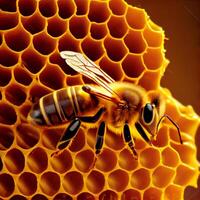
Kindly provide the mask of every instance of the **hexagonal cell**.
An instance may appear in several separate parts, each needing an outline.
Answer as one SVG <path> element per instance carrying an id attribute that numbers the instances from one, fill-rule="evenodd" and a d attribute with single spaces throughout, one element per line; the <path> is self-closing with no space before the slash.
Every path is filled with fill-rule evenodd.
<path id="1" fill-rule="evenodd" d="M 38 194 L 34 195 L 31 199 L 32 200 L 48 200 L 48 198 L 42 194 Z"/>
<path id="2" fill-rule="evenodd" d="M 55 17 L 48 19 L 47 31 L 50 35 L 54 37 L 58 37 L 65 33 L 66 29 L 67 29 L 67 25 L 66 21 L 56 16 Z"/>
<path id="3" fill-rule="evenodd" d="M 10 150 L 6 153 L 6 154 L 4 158 L 4 163 L 8 171 L 15 174 L 18 174 L 23 171 L 25 164 L 25 159 L 23 153 L 19 150 L 15 148 Z"/>
<path id="4" fill-rule="evenodd" d="M 146 200 L 152 200 L 152 199 L 156 200 L 160 200 L 162 197 L 162 191 L 156 188 L 151 187 L 146 190 L 145 191 L 143 195 L 143 199 Z"/>
<path id="5" fill-rule="evenodd" d="M 170 185 L 165 189 L 164 194 L 164 198 L 167 199 L 183 199 L 183 191 L 182 187 L 175 185 Z"/>
<path id="6" fill-rule="evenodd" d="M 23 50 L 27 48 L 27 47 L 30 43 L 30 41 L 31 39 L 29 34 L 25 31 L 23 29 L 21 25 L 18 25 L 18 26 L 13 29 L 12 29 L 4 34 L 5 41 L 8 47 L 13 50 L 18 52 Z"/>
<path id="7" fill-rule="evenodd" d="M 30 48 L 28 49 L 22 53 L 21 57 L 22 61 L 22 66 L 23 66 L 29 70 L 30 72 L 35 74 L 39 72 L 43 67 L 46 62 L 46 58 L 47 57 L 43 56 L 32 48 Z"/>
<path id="8" fill-rule="evenodd" d="M 93 165 L 95 160 L 94 153 L 93 151 L 89 150 L 86 150 L 82 151 L 77 154 L 76 153 L 75 161 L 75 165 L 78 170 L 82 172 L 86 172 L 85 173 L 89 171 Z"/>
<path id="9" fill-rule="evenodd" d="M 63 186 L 66 192 L 70 194 L 74 195 L 80 192 L 82 189 L 84 185 L 82 173 L 81 175 L 80 173 L 76 171 L 72 171 L 68 173 L 64 176 L 63 181 Z"/>
<path id="10" fill-rule="evenodd" d="M 99 195 L 99 200 L 107 200 L 105 199 L 112 200 L 110 199 L 114 200 L 118 200 L 118 194 L 111 190 L 107 190 L 103 192 Z"/>
<path id="11" fill-rule="evenodd" d="M 40 135 L 39 134 L 37 129 L 33 126 L 29 124 L 22 123 L 17 126 L 17 136 L 16 141 L 18 145 L 24 149 L 27 149 L 31 148 L 37 144 L 39 140 Z"/>
<path id="12" fill-rule="evenodd" d="M 53 169 L 59 173 L 63 173 L 71 169 L 71 168 L 73 164 L 73 162 L 71 154 L 70 155 L 69 151 L 65 150 L 60 153 L 57 153 L 59 154 L 52 157 L 51 158 L 50 162 Z"/>
<path id="13" fill-rule="evenodd" d="M 160 154 L 159 150 L 152 148 L 147 148 L 140 153 L 140 157 L 139 157 L 141 165 L 147 168 L 151 168 L 149 169 L 156 167 L 160 162 Z"/>
<path id="14" fill-rule="evenodd" d="M 106 172 L 110 171 L 114 169 L 117 163 L 117 157 L 115 153 L 111 150 L 106 148 L 104 148 L 101 153 L 97 156 L 96 167 L 98 169 L 101 171 Z"/>
<path id="15" fill-rule="evenodd" d="M 40 173 L 47 169 L 48 163 L 48 158 L 46 153 L 45 150 L 39 147 L 34 149 L 28 154 L 27 159 L 27 164 L 30 169 L 35 173 L 39 174 Z"/>
<path id="16" fill-rule="evenodd" d="M 122 17 L 120 16 L 111 16 L 108 22 L 107 23 L 108 29 L 111 36 L 115 38 L 122 38 L 126 33 L 128 29 L 126 22 L 123 16 Z"/>
<path id="17" fill-rule="evenodd" d="M 87 14 L 89 6 L 89 1 L 75 0 L 74 1 L 76 5 L 76 15 L 83 15 Z"/>
<path id="18" fill-rule="evenodd" d="M 8 30 L 15 27 L 16 25 L 17 27 L 18 21 L 18 13 L 9 13 L 1 12 L 0 15 L 1 20 L 0 23 L 0 30 Z"/>
<path id="19" fill-rule="evenodd" d="M 16 11 L 16 1 L 14 0 L 6 1 L 8 0 L 2 0 L 1 3 L 1 8 L 3 11 L 14 12 Z"/>
<path id="20" fill-rule="evenodd" d="M 10 50 L 6 47 L 2 45 L 2 47 L 0 47 L 0 64 L 6 67 L 9 67 L 14 65 L 17 64 L 18 60 L 18 54 L 13 52 L 13 51 Z"/>
<path id="21" fill-rule="evenodd" d="M 19 177 L 17 183 L 18 188 L 21 193 L 25 195 L 29 196 L 35 193 L 37 189 L 37 180 L 36 176 L 32 173 L 28 172 L 23 172 Z"/>
<path id="22" fill-rule="evenodd" d="M 122 191 L 127 187 L 129 180 L 129 178 L 128 173 L 123 170 L 117 169 L 119 170 L 116 170 L 109 174 L 108 179 L 108 183 L 109 187 L 116 191 Z"/>
<path id="23" fill-rule="evenodd" d="M 122 40 L 120 39 L 115 39 L 110 37 L 106 37 L 104 41 L 104 46 L 106 50 L 108 57 L 113 61 L 119 61 L 124 57 L 127 52 L 127 50 Z"/>
<path id="24" fill-rule="evenodd" d="M 136 169 L 138 165 L 138 161 L 133 157 L 133 155 L 128 148 L 125 148 L 125 149 L 121 151 L 119 155 L 118 162 L 120 167 L 126 170 L 131 171 L 134 169 Z"/>
<path id="25" fill-rule="evenodd" d="M 172 169 L 168 167 L 164 166 L 158 166 L 154 171 L 152 175 L 152 180 L 154 185 L 158 187 L 163 188 L 167 186 L 172 180 L 175 174 L 175 171 Z"/>
<path id="26" fill-rule="evenodd" d="M 8 69 L 4 68 L 0 68 L 0 87 L 4 87 L 5 86 L 10 82 L 11 78 L 11 71 Z"/>
<path id="27" fill-rule="evenodd" d="M 73 16 L 69 21 L 69 28 L 70 32 L 74 37 L 78 39 L 83 38 L 87 35 L 89 28 L 89 22 L 87 18 L 80 16 Z"/>
<path id="28" fill-rule="evenodd" d="M 98 40 L 99 40 L 105 37 L 108 31 L 105 23 L 99 23 L 101 24 L 95 23 L 91 23 L 90 28 L 90 33 L 92 38 Z"/>
<path id="29" fill-rule="evenodd" d="M 146 45 L 141 31 L 131 30 L 129 30 L 129 31 L 124 38 L 124 41 L 126 45 L 129 50 L 130 53 L 139 54 L 143 53 L 145 51 L 146 47 Z M 141 54 L 140 56 L 142 56 Z"/>
<path id="30" fill-rule="evenodd" d="M 103 44 L 102 41 L 98 41 L 93 39 L 89 37 L 88 37 L 84 39 L 81 44 L 82 49 L 84 54 L 90 59 L 94 61 L 95 61 L 100 58 L 103 54 L 104 52 L 103 48 Z"/>
<path id="31" fill-rule="evenodd" d="M 17 82 L 26 86 L 30 85 L 32 81 L 32 79 L 31 75 L 27 72 L 28 71 L 19 67 L 18 67 L 14 69 L 14 75 L 15 79 Z M 1 71 L 0 73 L 1 75 Z"/>
<path id="32" fill-rule="evenodd" d="M 86 185 L 89 191 L 95 194 L 101 192 L 103 190 L 105 183 L 105 179 L 103 174 L 98 171 L 94 170 L 90 172 L 90 173 L 87 177 L 86 181 Z"/>
<path id="33" fill-rule="evenodd" d="M 0 185 L 1 185 L 0 189 L 0 193 L 2 197 L 7 197 L 11 195 L 13 193 L 15 185 L 14 181 L 12 176 L 6 173 L 2 173 L 1 175 L 0 173 Z"/>
<path id="34" fill-rule="evenodd" d="M 43 192 L 48 195 L 51 196 L 52 196 L 57 193 L 60 187 L 60 179 L 59 175 L 54 172 L 49 171 L 42 174 L 42 175 L 39 182 L 40 183 L 40 187 L 42 191 Z"/>
<path id="35" fill-rule="evenodd" d="M 57 1 L 58 7 L 58 14 L 61 18 L 65 19 L 69 18 L 74 14 L 75 10 L 75 5 L 73 0 L 67 0 L 69 1 L 63 0 L 59 0 Z M 67 9 L 67 13 L 66 11 Z"/>
<path id="36" fill-rule="evenodd" d="M 50 2 L 49 0 L 40 0 L 39 3 L 39 10 L 41 14 L 45 17 L 51 17 L 56 14 L 57 10 L 56 2 L 52 1 L 54 2 Z"/>
<path id="37" fill-rule="evenodd" d="M 15 83 L 11 84 L 6 88 L 5 92 L 5 96 L 8 101 L 13 104 L 19 106 L 25 102 L 27 95 L 26 97 L 26 93 L 25 88 L 24 88 L 21 86 L 17 84 L 13 84 Z"/>
<path id="38" fill-rule="evenodd" d="M 174 181 L 174 183 L 178 185 L 183 186 L 187 185 L 192 178 L 195 174 L 196 173 L 194 168 L 189 166 L 183 165 L 179 165 L 177 169 L 176 170 L 176 175 Z"/>
<path id="39" fill-rule="evenodd" d="M 127 5 L 126 7 L 126 3 L 120 0 L 110 0 L 109 3 L 109 7 L 113 14 L 116 15 L 123 15 L 125 13 Z"/>
<path id="40" fill-rule="evenodd" d="M 166 147 L 162 152 L 162 163 L 167 166 L 172 167 L 176 167 L 179 163 L 180 162 L 178 154 L 177 155 L 176 150 L 175 152 L 172 148 Z"/>
<path id="41" fill-rule="evenodd" d="M 21 15 L 26 16 L 32 15 L 35 11 L 37 6 L 37 1 L 31 0 L 28 2 L 25 0 L 19 0 L 18 3 L 19 11 Z"/>
<path id="42" fill-rule="evenodd" d="M 141 73 L 145 71 L 144 65 L 140 55 L 128 54 L 125 58 L 122 63 L 122 67 L 124 72 L 128 77 L 135 78 L 139 77 L 141 74 Z"/>
<path id="43" fill-rule="evenodd" d="M 14 195 L 8 200 L 27 200 L 27 198 L 21 195 Z"/>
<path id="44" fill-rule="evenodd" d="M 147 17 L 146 13 L 144 9 L 142 9 L 134 7 L 128 6 L 128 8 L 126 14 L 126 18 L 127 22 L 131 28 L 136 29 L 143 29 L 145 27 L 146 23 Z"/>
<path id="45" fill-rule="evenodd" d="M 67 86 L 82 85 L 85 83 L 83 81 L 80 74 L 79 74 L 75 76 L 69 76 L 67 77 L 66 82 Z"/>
<path id="46" fill-rule="evenodd" d="M 44 55 L 47 55 L 54 51 L 54 50 L 56 46 L 56 40 L 51 37 L 45 32 L 44 31 L 38 34 L 33 36 L 33 44 L 35 49 L 40 53 Z"/>
<path id="47" fill-rule="evenodd" d="M 133 189 L 129 189 L 127 190 L 122 193 L 121 200 L 141 200 L 141 195 L 139 191 Z"/>
<path id="48" fill-rule="evenodd" d="M 90 4 L 89 8 L 89 12 L 88 17 L 91 22 L 95 22 L 99 23 L 104 22 L 108 19 L 109 15 L 110 15 L 108 7 L 107 2 L 99 1 L 91 1 Z"/>
<path id="49" fill-rule="evenodd" d="M 12 130 L 9 127 L 3 126 L 1 124 L 0 129 L 1 136 L 0 139 L 0 150 L 4 150 L 9 149 L 12 144 L 14 139 L 14 135 Z"/>
<path id="50" fill-rule="evenodd" d="M 56 90 L 63 88 L 64 84 L 63 80 L 64 80 L 65 77 L 63 72 L 60 69 L 60 68 L 55 65 L 49 64 L 47 64 L 43 70 L 39 75 L 39 79 L 41 83 L 48 87 L 53 89 Z"/>
<path id="51" fill-rule="evenodd" d="M 38 12 L 35 13 L 29 17 L 22 17 L 21 20 L 23 26 L 26 30 L 32 34 L 35 34 L 43 30 L 44 30 L 46 22 L 44 17 Z"/>
<path id="52" fill-rule="evenodd" d="M 67 194 L 63 193 L 59 193 L 52 199 L 55 200 L 73 200 L 72 197 Z"/>
<path id="53" fill-rule="evenodd" d="M 0 123 L 8 125 L 16 124 L 14 123 L 17 121 L 17 117 L 16 112 L 12 106 L 8 104 L 2 103 L 1 101 L 0 106 Z"/>

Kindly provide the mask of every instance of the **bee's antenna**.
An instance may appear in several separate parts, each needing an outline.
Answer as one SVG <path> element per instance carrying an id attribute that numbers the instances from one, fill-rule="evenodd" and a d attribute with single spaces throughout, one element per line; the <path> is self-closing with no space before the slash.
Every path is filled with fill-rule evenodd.
<path id="1" fill-rule="evenodd" d="M 177 123 L 174 122 L 172 118 L 165 114 L 159 119 L 159 120 L 157 124 L 156 133 L 158 132 L 159 125 L 164 118 L 167 118 L 177 129 L 179 137 L 180 143 L 183 144 L 183 141 L 181 136 L 180 129 Z"/>

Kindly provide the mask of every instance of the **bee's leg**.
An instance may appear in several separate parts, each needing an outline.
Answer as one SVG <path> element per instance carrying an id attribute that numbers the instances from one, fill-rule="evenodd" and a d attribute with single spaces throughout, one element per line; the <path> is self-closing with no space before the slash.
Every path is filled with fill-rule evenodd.
<path id="1" fill-rule="evenodd" d="M 92 123 L 94 123 L 99 120 L 99 119 L 102 115 L 104 111 L 105 112 L 106 109 L 103 107 L 99 109 L 97 113 L 93 116 L 82 116 L 78 118 L 83 122 Z"/>
<path id="2" fill-rule="evenodd" d="M 136 150 L 135 148 L 135 144 L 131 136 L 129 125 L 126 123 L 124 126 L 123 132 L 124 136 L 124 139 L 125 141 L 128 145 L 132 151 L 133 154 L 135 159 L 137 160 L 138 159 L 138 155 Z"/>

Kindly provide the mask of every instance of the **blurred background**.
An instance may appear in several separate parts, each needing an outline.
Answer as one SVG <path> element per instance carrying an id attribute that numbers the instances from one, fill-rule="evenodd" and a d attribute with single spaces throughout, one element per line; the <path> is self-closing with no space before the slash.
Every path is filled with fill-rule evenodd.
<path id="1" fill-rule="evenodd" d="M 125 0 L 130 4 L 135 5 L 133 6 L 144 8 L 147 12 L 153 22 L 161 26 L 165 31 L 166 37 L 170 39 L 165 41 L 166 56 L 170 61 L 170 62 L 162 79 L 161 86 L 169 88 L 175 98 L 185 105 L 192 105 L 196 112 L 200 115 L 200 0 L 129 0 Z M 188 187 L 185 191 L 184 200 L 200 200 L 200 178 L 199 176 L 198 184 L 198 188 Z M 196 141 L 198 148 L 198 159 L 200 162 L 200 127 L 196 136 Z"/>

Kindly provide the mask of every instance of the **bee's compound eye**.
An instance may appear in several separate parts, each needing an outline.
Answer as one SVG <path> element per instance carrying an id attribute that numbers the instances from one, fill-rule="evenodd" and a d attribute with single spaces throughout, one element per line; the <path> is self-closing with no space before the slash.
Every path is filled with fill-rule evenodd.
<path id="1" fill-rule="evenodd" d="M 148 103 L 144 106 L 143 111 L 143 119 L 146 124 L 148 124 L 152 122 L 153 118 L 153 114 L 154 110 L 153 112 L 153 106 L 149 103 Z"/>

